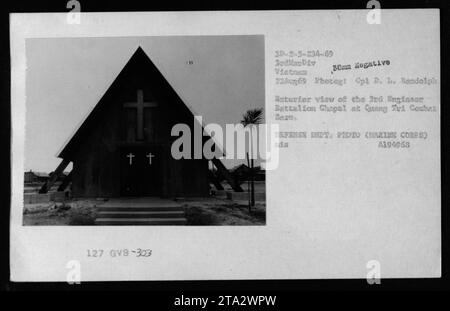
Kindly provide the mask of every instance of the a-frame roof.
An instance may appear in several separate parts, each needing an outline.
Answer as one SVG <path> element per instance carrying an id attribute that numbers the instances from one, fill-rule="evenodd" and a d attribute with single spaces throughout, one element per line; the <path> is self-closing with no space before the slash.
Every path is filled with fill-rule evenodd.
<path id="1" fill-rule="evenodd" d="M 172 100 L 181 103 L 188 108 L 192 116 L 198 115 L 193 110 L 191 106 L 183 100 L 151 60 L 141 47 L 138 47 L 130 59 L 107 90 L 93 109 L 67 142 L 60 150 L 57 155 L 60 158 L 65 158 L 70 159 L 74 152 L 76 151 L 86 135 L 89 135 L 91 128 L 96 125 L 96 121 L 101 113 L 106 109 L 113 95 L 113 90 L 116 90 L 118 86 L 125 82 L 128 74 L 137 68 L 145 74 L 154 87 L 154 92 Z M 223 151 L 223 147 L 215 141 L 216 147 Z"/>

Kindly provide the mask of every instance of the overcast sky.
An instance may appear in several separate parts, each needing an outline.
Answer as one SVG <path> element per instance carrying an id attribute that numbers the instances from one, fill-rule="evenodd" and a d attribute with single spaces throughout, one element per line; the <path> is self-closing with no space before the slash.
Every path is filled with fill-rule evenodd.
<path id="1" fill-rule="evenodd" d="M 43 171 L 48 172 L 53 171 L 61 160 L 55 156 L 96 104 L 138 47 L 141 46 L 185 102 L 191 106 L 196 114 L 201 115 L 207 123 L 239 123 L 244 112 L 250 108 L 264 107 L 264 42 L 262 36 L 193 36 L 189 37 L 152 37 L 28 39 L 26 43 L 27 63 L 26 86 L 26 119 L 25 170 Z M 227 162 L 227 167 L 237 163 Z M 187 64 L 192 59 L 193 65 Z"/>

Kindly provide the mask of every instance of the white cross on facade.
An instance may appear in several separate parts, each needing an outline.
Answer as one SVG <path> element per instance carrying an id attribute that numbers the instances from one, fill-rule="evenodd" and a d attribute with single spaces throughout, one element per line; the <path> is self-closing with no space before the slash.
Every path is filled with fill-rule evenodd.
<path id="1" fill-rule="evenodd" d="M 125 157 L 128 157 L 129 159 L 129 165 L 132 165 L 133 159 L 135 156 L 134 154 L 130 153 Z"/>
<path id="2" fill-rule="evenodd" d="M 143 133 L 144 125 L 144 108 L 151 107 L 157 107 L 157 103 L 153 102 L 144 102 L 144 95 L 143 90 L 139 89 L 137 92 L 137 102 L 133 102 L 127 103 L 124 104 L 124 107 L 129 108 L 136 108 L 137 110 L 137 139 L 141 141 L 144 137 Z"/>
<path id="3" fill-rule="evenodd" d="M 151 153 L 150 153 L 145 156 L 149 158 L 149 165 L 153 164 L 152 163 L 152 158 L 156 156 Z"/>

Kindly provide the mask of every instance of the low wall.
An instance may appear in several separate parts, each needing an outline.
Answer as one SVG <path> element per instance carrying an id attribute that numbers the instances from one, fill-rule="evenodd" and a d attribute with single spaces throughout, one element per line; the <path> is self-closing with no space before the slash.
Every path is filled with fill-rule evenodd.
<path id="1" fill-rule="evenodd" d="M 62 192 L 51 192 L 42 194 L 38 193 L 25 193 L 24 196 L 24 203 L 26 204 L 47 203 L 51 201 L 54 202 L 61 202 L 65 200 L 65 192 L 60 191 Z"/>
<path id="2" fill-rule="evenodd" d="M 227 199 L 234 200 L 249 200 L 249 193 L 247 192 L 236 192 L 228 191 L 227 194 Z M 255 201 L 264 201 L 266 200 L 266 196 L 265 192 L 255 192 Z"/>

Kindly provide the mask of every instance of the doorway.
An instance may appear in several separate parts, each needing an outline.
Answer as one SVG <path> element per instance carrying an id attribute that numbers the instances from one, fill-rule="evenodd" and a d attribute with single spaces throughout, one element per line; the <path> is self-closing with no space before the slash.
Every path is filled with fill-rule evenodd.
<path id="1" fill-rule="evenodd" d="M 122 196 L 133 196 L 137 197 L 142 196 L 160 196 L 162 187 L 162 162 L 160 148 L 156 147 L 122 147 L 120 151 L 120 188 Z"/>

